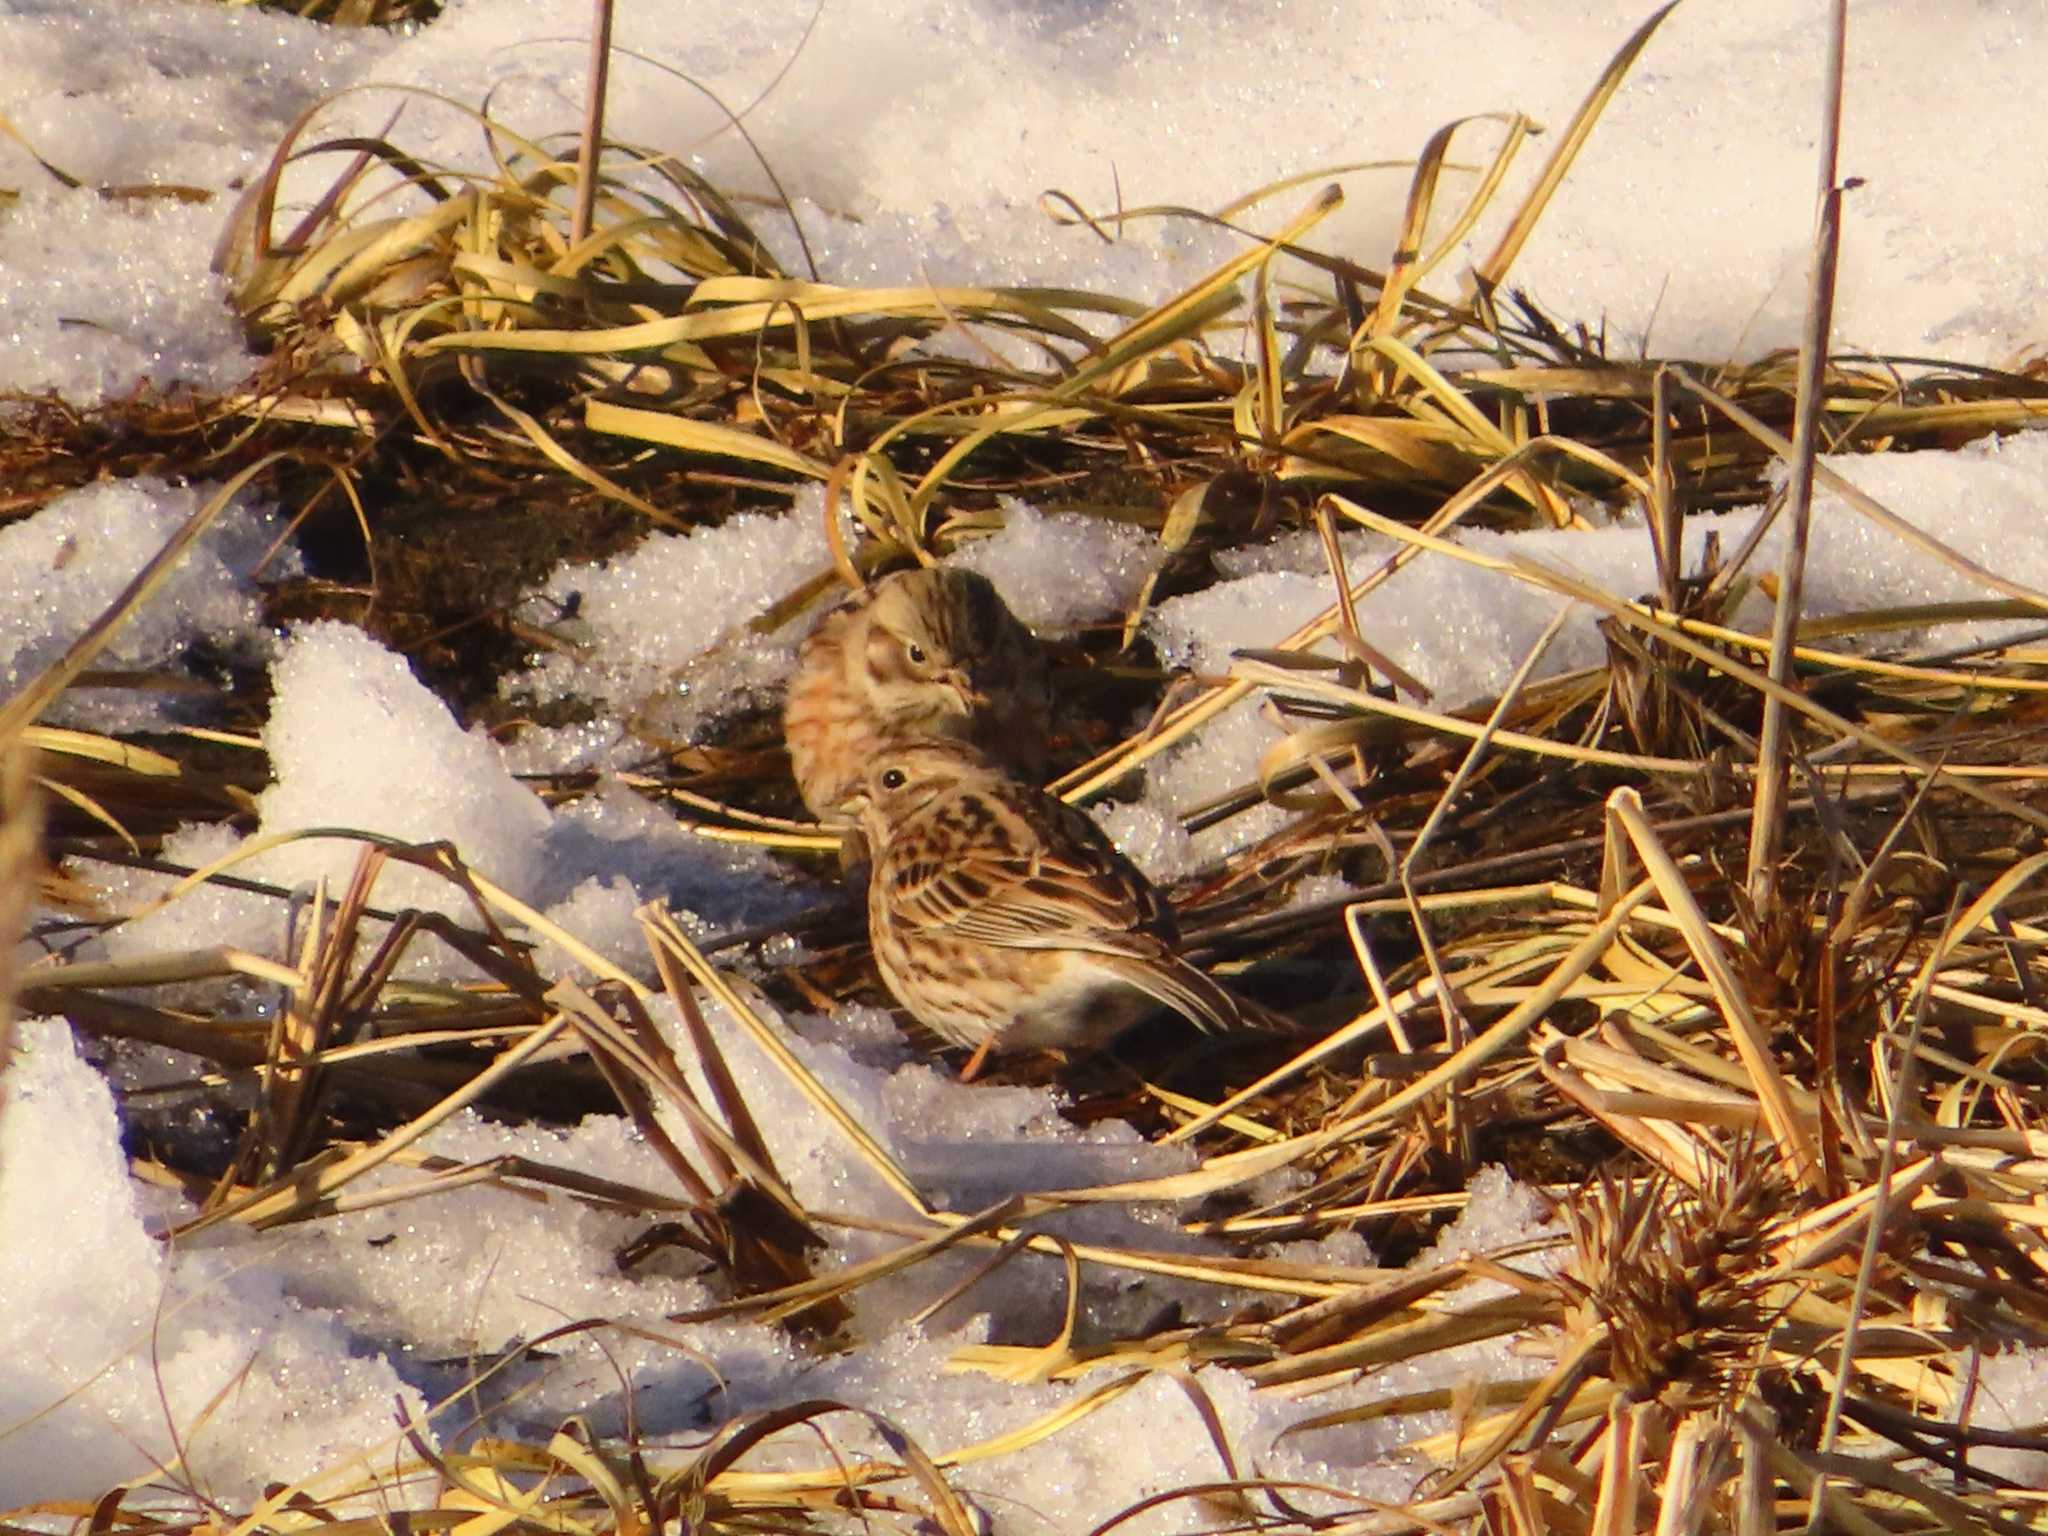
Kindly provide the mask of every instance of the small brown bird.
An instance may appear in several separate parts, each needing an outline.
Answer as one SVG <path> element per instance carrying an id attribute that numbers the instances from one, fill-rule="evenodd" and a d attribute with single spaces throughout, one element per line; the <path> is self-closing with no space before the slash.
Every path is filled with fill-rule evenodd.
<path id="1" fill-rule="evenodd" d="M 922 1025 L 975 1053 L 963 1075 L 970 1078 L 993 1051 L 1100 1044 L 1156 1007 L 1170 1007 L 1204 1029 L 1231 1030 L 1247 1023 L 1237 1000 L 1176 953 L 1177 925 L 1169 903 L 1093 821 L 1056 797 L 1011 779 L 970 743 L 924 739 L 882 749 L 849 796 L 874 857 L 869 890 L 869 930 L 878 966 L 890 991 Z"/>
<path id="2" fill-rule="evenodd" d="M 878 752 L 891 742 L 922 736 L 972 740 L 1010 771 L 1037 782 L 1044 777 L 1052 705 L 1047 664 L 1038 640 L 1013 615 L 991 582 L 977 573 L 954 568 L 922 568 L 890 575 L 824 616 L 800 649 L 785 704 L 784 729 L 794 775 L 804 803 L 821 821 L 845 823 L 854 818 L 844 803 Z"/>

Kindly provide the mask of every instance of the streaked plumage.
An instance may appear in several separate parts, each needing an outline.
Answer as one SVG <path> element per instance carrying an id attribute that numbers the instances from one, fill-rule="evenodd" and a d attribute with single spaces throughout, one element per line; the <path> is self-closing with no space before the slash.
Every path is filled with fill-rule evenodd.
<path id="1" fill-rule="evenodd" d="M 853 819 L 844 802 L 877 753 L 890 743 L 918 736 L 974 741 L 1010 771 L 1036 782 L 1044 777 L 1051 711 L 1048 668 L 1038 641 L 1012 614 L 990 581 L 973 571 L 929 567 L 890 575 L 826 614 L 801 648 L 785 704 L 784 729 L 793 772 L 804 803 L 819 820 L 844 823 Z"/>
<path id="2" fill-rule="evenodd" d="M 1157 1007 L 1169 1007 L 1205 1029 L 1234 1029 L 1245 1022 L 1236 999 L 1177 954 L 1178 931 L 1170 905 L 1092 820 L 1053 796 L 1006 777 L 986 756 L 967 743 L 927 739 L 881 751 L 850 796 L 872 854 L 868 924 L 879 969 L 889 989 L 920 1023 L 952 1042 L 984 1052 L 1099 1044 Z"/>

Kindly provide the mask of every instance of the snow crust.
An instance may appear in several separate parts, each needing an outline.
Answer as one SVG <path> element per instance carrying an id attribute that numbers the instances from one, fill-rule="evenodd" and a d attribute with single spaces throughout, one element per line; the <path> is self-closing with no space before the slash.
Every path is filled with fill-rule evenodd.
<path id="1" fill-rule="evenodd" d="M 96 484 L 61 498 L 30 518 L 0 526 L 0 697 L 14 694 L 59 659 L 101 616 L 154 555 L 213 496 L 215 488 L 175 488 L 149 477 Z M 195 642 L 210 641 L 219 659 L 258 659 L 270 651 L 253 571 L 279 533 L 277 522 L 267 511 L 245 498 L 223 511 L 171 572 L 153 600 L 117 629 L 94 663 L 99 670 L 148 671 L 171 668 Z M 175 710 L 135 691 L 82 688 L 69 692 L 49 717 L 54 722 L 111 730 L 156 726 Z M 295 550 L 272 565 L 271 580 L 298 573 Z"/>
<path id="2" fill-rule="evenodd" d="M 321 881 L 332 894 L 344 887 L 367 844 L 362 833 L 404 844 L 451 842 L 469 867 L 543 912 L 557 907 L 612 963 L 643 973 L 650 967 L 632 908 L 644 900 L 667 899 L 702 933 L 790 916 L 810 900 L 787 884 L 764 853 L 698 840 L 641 798 L 614 787 L 554 813 L 514 777 L 490 739 L 464 730 L 402 660 L 351 626 L 324 621 L 294 630 L 278 648 L 271 713 L 263 735 L 274 781 L 256 800 L 261 825 L 246 841 L 213 826 L 186 829 L 167 838 L 165 856 L 197 867 L 236 856 L 236 874 L 308 893 Z M 103 945 L 110 958 L 233 942 L 261 952 L 282 954 L 283 914 L 277 901 L 259 895 L 208 888 L 114 929 Z M 378 899 L 477 922 L 474 907 L 455 884 L 427 870 L 393 865 L 380 880 Z M 132 908 L 163 895 L 172 883 L 164 876 L 109 870 L 102 887 L 109 900 Z M 451 959 L 436 945 L 422 952 L 416 970 L 446 969 Z"/>
<path id="3" fill-rule="evenodd" d="M 768 193 L 763 158 L 796 198 L 821 276 L 838 282 L 1074 285 L 1161 298 L 1237 249 L 1229 234 L 1182 218 L 1123 220 L 1116 242 L 1050 218 L 1038 194 L 1055 188 L 1101 218 L 1147 204 L 1216 209 L 1280 179 L 1327 166 L 1348 204 L 1316 233 L 1331 249 L 1380 265 L 1392 248 L 1412 159 L 1437 127 L 1467 114 L 1523 112 L 1549 130 L 1520 153 L 1502 196 L 1448 273 L 1485 254 L 1583 95 L 1647 10 L 1618 0 L 1564 18 L 1540 0 L 1445 0 L 1427 13 L 1291 0 L 1249 27 L 1227 0 L 1034 0 L 871 0 L 817 10 L 805 0 L 624 11 L 608 118 L 614 136 L 681 155 L 722 184 Z M 227 384 L 244 361 L 206 265 L 231 200 L 300 112 L 344 90 L 314 121 L 309 140 L 387 129 L 429 163 L 480 171 L 490 160 L 472 105 L 544 140 L 578 119 L 585 49 L 550 0 L 456 0 L 434 25 L 395 34 L 352 34 L 250 9 L 222 19 L 171 0 L 8 0 L 0 9 L 0 49 L 11 65 L 1 110 L 83 189 L 62 187 L 11 144 L 0 144 L 0 173 L 23 197 L 0 221 L 0 385 L 91 398 L 145 380 Z M 1818 26 L 1766 0 L 1676 10 L 1645 49 L 1514 271 L 1554 315 L 1606 325 L 1612 347 L 1716 360 L 1752 356 L 1795 339 L 1812 207 L 1821 46 Z M 2047 285 L 2033 257 L 2048 234 L 2048 193 L 2022 172 L 2048 150 L 2034 99 L 2048 21 L 2031 5 L 1863 8 L 1853 24 L 1841 171 L 1862 180 L 1846 205 L 1838 335 L 1847 346 L 1996 362 L 2039 342 Z M 1985 154 L 1956 157 L 1931 148 L 1949 104 L 1967 98 Z M 93 187 L 142 183 L 195 188 L 210 201 L 98 197 Z M 1489 119 L 1462 130 L 1453 160 L 1483 165 L 1502 131 Z M 1305 204 L 1311 188 L 1295 188 L 1243 216 L 1267 229 Z M 762 228 L 794 270 L 807 270 L 786 218 L 762 217 Z M 339 161 L 295 171 L 286 191 L 303 202 Z M 740 111 L 761 158 L 729 126 Z M 1472 174 L 1450 174 L 1447 205 Z"/>
<path id="4" fill-rule="evenodd" d="M 264 1256 L 261 1241 L 164 1248 L 145 1222 L 145 1192 L 130 1180 L 113 1099 L 104 1076 L 80 1058 L 62 1021 L 29 1019 L 21 1025 L 0 1122 L 0 1285 L 8 1299 L 0 1322 L 0 1498 L 11 1506 L 33 1499 L 94 1499 L 118 1482 L 163 1470 L 179 1485 L 244 1497 L 258 1481 L 344 1472 L 381 1447 L 390 1456 L 394 1404 L 415 1415 L 424 1403 L 385 1359 L 363 1354 L 354 1333 L 332 1314 L 307 1307 Z"/>

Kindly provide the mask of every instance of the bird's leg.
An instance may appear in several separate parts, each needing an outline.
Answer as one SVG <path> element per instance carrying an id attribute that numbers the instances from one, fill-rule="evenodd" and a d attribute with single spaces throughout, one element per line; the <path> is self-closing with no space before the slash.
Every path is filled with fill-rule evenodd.
<path id="1" fill-rule="evenodd" d="M 958 1080 L 963 1084 L 973 1081 L 984 1068 L 992 1052 L 996 1039 L 996 1032 L 991 1031 L 970 1057 L 961 1070 Z"/>

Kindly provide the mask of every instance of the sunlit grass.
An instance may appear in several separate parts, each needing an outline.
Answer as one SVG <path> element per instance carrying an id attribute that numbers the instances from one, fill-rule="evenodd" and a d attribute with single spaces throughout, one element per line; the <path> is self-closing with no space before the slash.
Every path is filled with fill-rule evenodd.
<path id="1" fill-rule="evenodd" d="M 788 1528 L 834 1512 L 975 1530 L 958 1471 L 1066 1433 L 1149 1372 L 1230 1369 L 1301 1404 L 1300 1431 L 1431 1411 L 1454 1421 L 1407 1448 L 1426 1477 L 1403 1512 L 1357 1506 L 1317 1530 L 1778 1531 L 1806 1510 L 1846 1530 L 2023 1529 L 2039 1499 L 1963 1465 L 1984 1431 L 1955 1427 L 1986 1345 L 2048 1343 L 2039 1254 L 2048 1169 L 2042 1074 L 2042 656 L 1875 654 L 1873 640 L 1951 619 L 2032 616 L 2048 599 L 1918 536 L 1914 558 L 1979 581 L 1982 603 L 1807 622 L 1786 684 L 1766 675 L 1767 640 L 1735 625 L 1737 599 L 1770 580 L 1736 551 L 1713 570 L 1682 570 L 1669 534 L 1679 513 L 1755 499 L 1791 450 L 1792 358 L 1729 368 L 1617 358 L 1513 292 L 1512 261 L 1661 13 L 1613 60 L 1518 205 L 1495 206 L 1535 125 L 1507 116 L 1473 175 L 1447 174 L 1476 122 L 1422 146 L 1398 248 L 1373 269 L 1313 243 L 1340 194 L 1306 174 L 1212 215 L 1244 233 L 1235 256 L 1167 302 L 1017 287 L 861 288 L 776 264 L 784 226 L 661 153 L 607 145 L 591 234 L 570 238 L 577 160 L 482 120 L 503 156 L 493 177 L 424 166 L 393 141 L 322 146 L 303 121 L 235 213 L 220 262 L 269 363 L 246 392 L 179 407 L 121 401 L 93 420 L 44 404 L 0 461 L 25 476 L 19 516 L 108 461 L 237 478 L 351 517 L 373 551 L 386 513 L 363 487 L 401 475 L 455 508 L 531 483 L 680 527 L 822 484 L 860 532 L 772 614 L 801 615 L 856 571 L 932 557 L 992 528 L 1010 491 L 1154 528 L 1183 582 L 1214 580 L 1200 552 L 1318 528 L 1332 557 L 1328 610 L 1124 734 L 1126 712 L 1070 746 L 1059 790 L 1089 799 L 1253 699 L 1291 728 L 1238 790 L 1190 814 L 1205 827 L 1278 805 L 1286 823 L 1188 882 L 1185 919 L 1201 957 L 1244 973 L 1310 964 L 1344 1016 L 1224 1068 L 1207 1100 L 1158 1069 L 1133 1111 L 1149 1135 L 1195 1147 L 1190 1173 L 1033 1198 L 969 1218 L 935 1208 L 865 1126 L 782 1045 L 771 1007 L 657 911 L 644 913 L 659 991 L 608 965 L 450 853 L 367 836 L 350 887 L 317 902 L 282 960 L 218 949 L 23 970 L 18 1004 L 102 1035 L 171 1045 L 256 1088 L 263 1109 L 233 1166 L 146 1168 L 198 1197 L 198 1225 L 273 1226 L 436 1193 L 484 1178 L 677 1221 L 722 1290 L 711 1311 L 833 1345 L 859 1287 L 957 1249 L 1061 1256 L 1075 1285 L 1101 1267 L 1265 1298 L 1222 1322 L 1131 1337 L 964 1350 L 954 1364 L 992 1380 L 1083 1382 L 1071 1406 L 993 1442 L 926 1448 L 838 1403 L 736 1419 L 691 1453 L 561 1434 L 547 1445 L 503 1439 L 293 1491 L 207 1529 L 265 1530 L 378 1494 L 416 1527 L 484 1522 L 558 1531 Z M 59 664 L 4 706 L 3 891 L 38 879 L 21 850 L 31 799 L 52 809 L 51 851 L 153 862 L 177 820 L 247 820 L 247 736 L 121 741 L 39 723 L 235 487 L 233 481 Z M 1468 560 L 1602 619 L 1607 658 L 1458 710 L 1415 696 L 1357 628 L 1356 604 L 1411 561 Z M 633 1190 L 529 1162 L 454 1169 L 413 1144 L 464 1105 L 592 1066 L 673 1174 L 673 1189 Z M 900 1203 L 881 1258 L 815 1273 L 811 1258 L 845 1218 L 804 1209 L 783 1182 L 701 1018 L 707 1002 L 729 1012 Z M 1820 406 L 1830 452 L 1939 447 L 2037 422 L 2048 396 L 2038 377 L 1905 360 L 1833 359 Z M 1413 1253 L 1461 1206 L 1480 1163 L 1505 1157 L 1556 1201 L 1563 1227 L 1542 1270 L 1475 1253 L 1425 1272 L 1306 1266 L 1270 1257 L 1268 1243 L 1357 1229 L 1384 1252 Z M 1622 594 L 1448 538 L 1458 526 L 1574 528 L 1640 514 L 1660 590 Z M 718 795 L 717 755 L 772 762 L 769 735 L 695 749 L 635 783 L 706 835 L 816 853 L 827 841 Z M 1488 1338 L 1535 1357 L 1535 1377 L 1322 1412 L 1313 1392 Z M 1766 697 L 1790 711 L 1794 770 L 1772 900 L 1750 901 L 1741 875 Z M 1032 1218 L 1075 1202 L 1179 1203 L 1203 1253 L 1055 1243 Z M 1294 1492 L 1251 1476 L 1184 1496 L 1221 1521 L 1310 1530 Z M 274 1018 L 152 1005 L 154 987 L 227 976 L 265 980 L 288 1000 Z M 377 876 L 392 861 L 431 870 L 466 900 L 471 926 L 376 906 Z M 389 982 L 407 945 L 453 943 L 489 981 L 433 993 Z M 789 983 L 812 1004 L 867 994 L 859 943 L 826 945 Z M 274 207 L 289 157 L 334 168 L 313 210 L 284 229 Z M 542 972 L 508 927 L 551 938 L 602 978 L 586 988 Z M 695 1095 L 648 1011 L 666 997 L 713 1089 Z M 839 1447 L 802 1472 L 748 1467 L 765 1439 L 817 1440 Z M 1451 255 L 1482 221 L 1499 233 L 1475 273 L 1440 294 Z M 1392 541 L 1377 566 L 1345 570 L 1334 534 L 1358 527 Z M 1304 876 L 1363 875 L 1343 900 L 1284 905 Z M 1099 636 L 1062 659 L 1095 675 L 1130 656 Z M 383 1131 L 349 1135 L 327 1110 L 339 1095 Z M 1839 485 L 1856 514 L 1905 537 L 1890 511 Z M 1303 1177 L 1262 1205 L 1243 1192 L 1283 1167 Z M 1507 1278 L 1509 1300 L 1461 1297 L 1464 1281 Z M 370 1195 L 364 1175 L 397 1166 L 416 1177 Z M 183 883 L 231 879 L 251 848 Z M 663 1105 L 692 1128 L 687 1149 L 662 1131 Z M 1108 239 L 1117 221 L 1054 199 Z M 367 1028 L 339 1032 L 343 994 Z"/>

